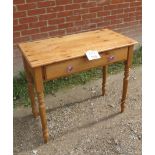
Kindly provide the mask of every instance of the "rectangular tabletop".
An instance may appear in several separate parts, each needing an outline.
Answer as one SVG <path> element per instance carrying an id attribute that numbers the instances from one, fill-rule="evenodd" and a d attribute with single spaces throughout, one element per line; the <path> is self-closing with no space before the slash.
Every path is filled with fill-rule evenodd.
<path id="1" fill-rule="evenodd" d="M 138 42 L 125 36 L 115 32 L 108 29 L 101 29 L 103 30 L 98 30 L 94 31 L 86 32 L 60 37 L 50 38 L 42 40 L 24 43 L 19 44 L 19 48 L 20 48 L 23 55 L 26 59 L 32 68 L 46 65 L 62 61 L 76 58 L 84 56 L 87 50 L 96 50 L 100 52 L 104 52 L 105 51 L 119 48 L 136 44 Z"/>

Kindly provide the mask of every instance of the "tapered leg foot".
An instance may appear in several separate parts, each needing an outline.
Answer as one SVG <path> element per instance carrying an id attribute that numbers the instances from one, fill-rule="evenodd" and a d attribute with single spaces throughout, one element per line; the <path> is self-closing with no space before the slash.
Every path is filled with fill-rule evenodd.
<path id="1" fill-rule="evenodd" d="M 47 143 L 49 138 L 48 130 L 47 129 L 43 131 L 44 143 Z"/>
<path id="2" fill-rule="evenodd" d="M 124 103 L 121 103 L 121 113 L 123 113 L 125 108 Z"/>

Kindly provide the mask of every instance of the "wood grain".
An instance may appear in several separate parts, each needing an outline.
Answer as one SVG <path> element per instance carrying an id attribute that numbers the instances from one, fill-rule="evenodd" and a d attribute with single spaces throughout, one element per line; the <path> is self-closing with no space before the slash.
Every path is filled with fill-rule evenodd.
<path id="1" fill-rule="evenodd" d="M 107 74 L 108 66 L 106 66 L 108 65 L 104 66 L 102 71 L 103 73 L 102 78 L 103 76 L 102 81 L 102 94 L 104 97 L 106 90 L 105 91 L 106 87 Z"/>
<path id="2" fill-rule="evenodd" d="M 26 75 L 26 77 L 28 84 L 28 92 L 31 103 L 32 111 L 34 117 L 36 118 L 39 114 L 36 102 L 35 101 L 35 95 L 33 83 L 33 79 L 31 74 L 28 68 L 27 62 L 25 60 L 23 56 L 23 62 Z"/>
<path id="3" fill-rule="evenodd" d="M 45 76 L 45 80 L 49 80 L 54 79 L 61 76 L 67 76 L 72 74 L 75 73 L 90 69 L 95 67 L 99 67 L 116 62 L 126 60 L 127 58 L 127 54 L 128 48 L 126 47 L 118 49 L 107 51 L 103 53 L 99 54 L 101 55 L 101 58 L 96 60 L 89 61 L 86 57 L 82 57 L 74 59 L 61 62 L 48 65 L 44 67 Z M 111 56 L 114 56 L 114 59 L 112 60 L 107 59 Z M 67 67 L 72 67 L 72 70 L 70 71 L 68 71 Z"/>
<path id="4" fill-rule="evenodd" d="M 103 73 L 102 94 L 105 95 L 106 80 L 107 74 L 107 65 L 120 61 L 124 61 L 125 65 L 124 73 L 123 88 L 121 103 L 121 112 L 124 111 L 128 85 L 129 69 L 132 63 L 133 51 L 133 45 L 137 43 L 136 41 L 113 31 L 106 29 L 102 29 L 104 30 L 99 30 L 77 34 L 61 37 L 51 38 L 43 40 L 38 41 L 19 44 L 19 48 L 20 48 L 23 55 L 23 60 L 25 68 L 27 79 L 28 81 L 29 93 L 32 105 L 32 111 L 35 117 L 38 113 L 34 98 L 34 92 L 32 82 L 34 83 L 36 89 L 39 105 L 39 114 L 41 119 L 42 127 L 44 142 L 47 143 L 49 136 L 47 126 L 46 113 L 46 109 L 44 99 L 44 88 L 43 84 L 44 80 L 49 80 L 57 78 L 64 76 L 68 76 L 74 73 L 80 72 L 86 70 L 96 67 L 103 67 Z M 96 60 L 90 61 L 86 58 L 85 53 L 88 50 L 95 50 L 99 51 L 101 58 Z"/>
<path id="5" fill-rule="evenodd" d="M 43 133 L 44 142 L 47 143 L 49 137 L 47 125 L 46 112 L 46 108 L 44 100 L 44 90 L 43 83 L 42 72 L 42 68 L 40 67 L 36 68 L 35 67 L 34 74 L 35 75 L 34 78 L 36 88 L 37 96 L 38 96 L 39 108 L 39 112 L 41 120 L 42 125 L 42 129 Z"/>
<path id="6" fill-rule="evenodd" d="M 129 76 L 129 70 L 131 66 L 132 62 L 133 50 L 133 46 L 130 46 L 128 49 L 128 55 L 127 60 L 123 63 L 125 64 L 124 73 L 123 85 L 123 89 L 121 103 L 121 113 L 124 112 L 125 106 L 125 102 L 127 94 L 128 82 L 129 78 L 128 80 Z"/>
<path id="7" fill-rule="evenodd" d="M 96 51 L 102 52 L 110 50 L 128 46 L 137 43 L 136 41 L 129 38 L 113 31 L 106 29 L 101 29 L 103 30 L 99 30 L 75 34 L 62 37 L 51 38 L 43 40 L 32 42 L 23 43 L 19 44 L 19 48 L 20 48 L 23 54 L 32 68 L 49 64 L 79 57 L 85 56 L 85 52 L 88 50 L 98 50 Z"/>

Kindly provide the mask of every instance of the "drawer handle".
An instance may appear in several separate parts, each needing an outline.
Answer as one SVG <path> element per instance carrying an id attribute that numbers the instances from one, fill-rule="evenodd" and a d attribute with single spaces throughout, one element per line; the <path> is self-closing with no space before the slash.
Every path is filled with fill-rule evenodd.
<path id="1" fill-rule="evenodd" d="M 71 72 L 73 70 L 73 66 L 68 66 L 67 68 L 67 72 Z"/>
<path id="2" fill-rule="evenodd" d="M 111 61 L 115 59 L 115 56 L 108 56 L 108 61 Z"/>

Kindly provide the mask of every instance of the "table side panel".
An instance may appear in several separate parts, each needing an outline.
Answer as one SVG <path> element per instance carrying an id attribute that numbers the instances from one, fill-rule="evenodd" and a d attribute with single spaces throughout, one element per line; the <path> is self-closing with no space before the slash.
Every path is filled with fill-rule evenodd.
<path id="1" fill-rule="evenodd" d="M 67 76 L 71 74 L 87 70 L 92 68 L 99 67 L 110 64 L 116 62 L 124 60 L 127 60 L 128 47 L 124 47 L 124 48 L 117 49 L 104 52 L 100 53 L 101 58 L 96 60 L 89 61 L 86 56 L 61 62 L 60 62 L 45 66 L 44 68 L 45 80 L 49 80 L 57 78 L 63 76 Z M 113 59 L 110 59 L 111 58 Z"/>

